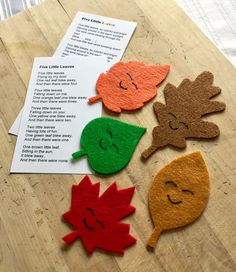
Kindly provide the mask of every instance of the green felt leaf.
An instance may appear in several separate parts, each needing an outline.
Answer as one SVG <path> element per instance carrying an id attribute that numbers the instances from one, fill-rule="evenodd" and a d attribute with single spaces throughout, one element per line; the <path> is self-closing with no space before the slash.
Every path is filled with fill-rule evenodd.
<path id="1" fill-rule="evenodd" d="M 72 154 L 72 157 L 75 159 L 87 154 L 89 163 L 93 170 L 98 173 L 105 174 L 110 174 L 118 171 L 127 165 L 140 139 L 146 130 L 145 128 L 124 122 L 113 118 L 105 117 L 101 117 L 93 120 L 88 123 L 85 127 L 82 133 L 80 141 L 81 147 L 82 149 Z"/>

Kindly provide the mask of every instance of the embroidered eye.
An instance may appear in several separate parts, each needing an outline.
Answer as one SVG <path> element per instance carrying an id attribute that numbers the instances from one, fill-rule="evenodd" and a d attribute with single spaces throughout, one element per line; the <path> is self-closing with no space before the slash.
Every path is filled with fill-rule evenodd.
<path id="1" fill-rule="evenodd" d="M 112 145 L 115 149 L 117 153 L 119 153 L 119 149 L 117 145 L 114 143 L 112 143 Z"/>
<path id="2" fill-rule="evenodd" d="M 177 187 L 177 184 L 175 182 L 171 181 L 166 181 L 165 184 L 168 185 L 168 184 L 173 186 L 176 187 Z"/>
<path id="3" fill-rule="evenodd" d="M 92 209 L 88 207 L 88 208 L 85 209 L 91 212 L 90 213 L 94 216 L 95 216 L 95 212 L 92 210 L 94 209 Z"/>
<path id="4" fill-rule="evenodd" d="M 191 190 L 183 189 L 182 192 L 186 193 L 190 193 L 190 194 L 194 195 L 194 194 Z"/>
<path id="5" fill-rule="evenodd" d="M 138 87 L 137 86 L 133 81 L 132 84 L 135 88 L 137 91 Z"/>
<path id="6" fill-rule="evenodd" d="M 110 136 L 111 140 L 113 136 L 111 130 L 107 129 L 106 130 Z"/>
<path id="7" fill-rule="evenodd" d="M 176 115 L 171 112 L 168 113 L 168 114 L 175 118 L 176 119 L 177 119 Z"/>
<path id="8" fill-rule="evenodd" d="M 189 128 L 187 124 L 184 122 L 180 122 L 178 123 L 183 125 L 188 129 Z"/>
<path id="9" fill-rule="evenodd" d="M 126 73 L 129 77 L 132 81 L 133 79 L 129 73 Z"/>
<path id="10" fill-rule="evenodd" d="M 102 137 L 99 141 L 99 145 L 103 150 L 107 150 L 107 146 L 105 146 L 103 142 L 103 138 Z"/>
<path id="11" fill-rule="evenodd" d="M 100 225 L 102 228 L 103 229 L 105 229 L 105 227 L 104 223 L 99 220 L 96 220 L 96 223 Z"/>

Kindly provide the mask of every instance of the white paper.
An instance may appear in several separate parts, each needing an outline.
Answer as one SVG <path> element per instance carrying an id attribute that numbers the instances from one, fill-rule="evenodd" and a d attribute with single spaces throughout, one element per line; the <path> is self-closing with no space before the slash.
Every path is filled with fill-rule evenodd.
<path id="1" fill-rule="evenodd" d="M 138 23 L 126 21 L 100 16 L 93 14 L 78 12 L 56 51 L 53 57 L 61 57 L 77 55 L 82 56 L 94 55 L 96 56 L 105 55 L 109 64 L 108 68 L 121 59 L 135 28 Z M 9 131 L 10 134 L 17 135 L 20 127 L 21 111 Z"/>
<path id="2" fill-rule="evenodd" d="M 86 156 L 75 162 L 71 162 L 71 154 L 80 149 L 79 143 L 81 133 L 85 125 L 94 118 L 101 116 L 102 103 L 97 103 L 92 106 L 87 103 L 88 98 L 96 94 L 95 86 L 96 80 L 100 73 L 107 69 L 106 56 L 94 57 L 77 57 L 70 58 L 35 58 L 22 116 L 21 125 L 16 145 L 11 168 L 11 172 L 30 173 L 79 173 L 90 174 L 91 170 L 88 165 Z"/>
<path id="3" fill-rule="evenodd" d="M 20 124 L 23 110 L 23 108 L 22 108 L 17 116 L 17 117 L 11 127 L 8 133 L 11 134 L 16 135 L 17 137 L 20 128 Z"/>
<path id="4" fill-rule="evenodd" d="M 60 56 L 62 57 L 72 55 L 81 55 L 85 56 L 92 55 L 106 55 L 110 66 L 119 60 L 120 60 L 125 50 L 135 28 L 138 23 L 125 21 L 107 17 L 100 16 L 88 13 L 78 12 L 76 16 L 63 39 L 57 49 L 54 56 Z"/>

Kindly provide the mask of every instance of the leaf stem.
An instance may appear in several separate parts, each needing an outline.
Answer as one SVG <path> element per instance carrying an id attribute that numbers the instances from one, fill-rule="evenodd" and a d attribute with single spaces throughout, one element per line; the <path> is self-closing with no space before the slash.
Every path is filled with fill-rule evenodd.
<path id="1" fill-rule="evenodd" d="M 101 95 L 96 95 L 96 96 L 89 98 L 89 103 L 93 103 L 102 98 Z"/>
<path id="2" fill-rule="evenodd" d="M 72 154 L 73 159 L 76 159 L 87 154 L 88 153 L 84 150 L 80 150 L 75 152 Z"/>
<path id="3" fill-rule="evenodd" d="M 148 243 L 147 241 L 148 246 L 152 247 L 153 248 L 154 248 L 157 242 L 157 240 L 158 240 L 162 230 L 161 229 L 159 226 L 156 226 L 153 231 L 150 237 L 149 238 Z"/>
<path id="4" fill-rule="evenodd" d="M 68 244 L 70 244 L 79 237 L 79 233 L 78 230 L 76 230 L 68 234 L 61 238 Z"/>
<path id="5" fill-rule="evenodd" d="M 142 158 L 146 159 L 154 153 L 159 147 L 160 146 L 151 145 L 150 147 L 143 152 L 142 152 L 141 156 L 142 154 Z"/>

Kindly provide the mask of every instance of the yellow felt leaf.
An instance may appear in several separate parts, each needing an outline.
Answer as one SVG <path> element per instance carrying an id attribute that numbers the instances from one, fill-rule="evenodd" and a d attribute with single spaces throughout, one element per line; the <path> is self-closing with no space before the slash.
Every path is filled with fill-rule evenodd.
<path id="1" fill-rule="evenodd" d="M 209 174 L 206 165 L 200 152 L 194 152 L 180 157 L 174 160 L 161 169 L 154 178 L 154 179 L 149 192 L 149 208 L 155 228 L 148 241 L 149 246 L 154 247 L 162 231 L 176 228 L 184 226 L 192 222 L 197 218 L 198 218 L 204 209 L 207 203 L 209 194 Z"/>

